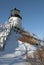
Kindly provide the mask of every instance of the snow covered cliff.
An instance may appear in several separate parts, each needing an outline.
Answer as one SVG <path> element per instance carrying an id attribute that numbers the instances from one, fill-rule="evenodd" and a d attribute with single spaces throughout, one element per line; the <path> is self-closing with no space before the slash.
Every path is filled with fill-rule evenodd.
<path id="1" fill-rule="evenodd" d="M 21 26 L 21 19 L 22 19 L 21 16 L 19 15 L 19 10 L 17 10 L 16 8 L 12 10 L 12 12 L 10 18 L 9 18 L 9 22 L 6 23 L 6 24 L 3 25 L 0 25 L 0 65 L 40 65 L 41 64 L 41 65 L 44 65 L 44 63 L 41 64 L 40 60 L 38 59 L 39 56 L 41 57 L 40 54 L 39 55 L 37 53 L 39 48 L 41 53 L 41 49 L 43 49 L 42 51 L 44 50 L 44 48 L 41 47 L 43 46 L 44 43 L 42 44 L 41 40 L 40 40 L 35 35 L 29 33 L 22 28 L 22 26 Z M 28 60 L 29 62 L 27 62 Z M 41 42 L 41 45 L 40 42 Z M 42 53 L 44 54 L 43 52 Z M 37 51 L 37 52 L 36 51 Z M 37 56 L 36 55 L 37 55 Z M 36 57 L 35 57 L 36 56 Z M 36 58 L 37 57 L 37 58 Z"/>

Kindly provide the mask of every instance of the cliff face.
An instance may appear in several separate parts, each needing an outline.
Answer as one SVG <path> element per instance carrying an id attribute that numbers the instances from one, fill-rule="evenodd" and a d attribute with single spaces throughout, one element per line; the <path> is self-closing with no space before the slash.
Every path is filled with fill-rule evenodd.
<path id="1" fill-rule="evenodd" d="M 32 45 L 30 45 L 19 40 L 18 40 L 21 36 L 22 38 L 22 35 L 18 33 L 16 33 L 13 29 L 10 31 L 10 35 L 9 33 L 7 40 L 6 38 L 5 46 L 4 50 L 0 51 L 0 65 L 11 65 L 16 63 L 18 65 L 18 63 L 21 64 L 22 62 L 22 65 L 25 65 L 27 62 L 23 59 L 26 59 L 26 54 L 28 49 L 29 53 L 28 54 L 32 56 L 31 54 L 33 54 L 34 50 L 35 48 L 36 50 L 36 47 Z M 23 43 L 24 43 L 24 44 L 23 45 Z M 30 51 L 29 52 L 29 50 L 30 50 Z"/>
<path id="2" fill-rule="evenodd" d="M 5 44 L 5 47 L 3 51 L 0 51 L 0 65 L 14 65 L 16 63 L 18 65 L 18 64 L 27 65 L 27 64 L 31 64 L 32 65 L 32 64 L 35 65 L 36 64 L 40 65 L 40 64 L 42 65 L 44 63 L 44 47 L 40 48 L 38 46 L 36 46 L 36 44 L 33 44 L 33 41 L 32 41 L 32 44 L 30 40 L 32 40 L 31 37 L 28 35 L 28 32 L 25 31 L 22 31 L 22 33 L 20 31 L 15 30 L 14 28 L 13 29 L 11 29 L 11 31 L 8 29 L 6 32 L 8 32 L 8 30 L 10 31 L 9 35 L 7 34 L 8 35 L 6 40 L 6 42 L 5 42 L 6 44 Z M 29 63 L 27 62 L 26 61 L 29 61 Z M 43 53 L 41 54 L 41 53 Z M 27 60 L 25 61 L 25 60 Z M 36 62 L 38 62 L 36 63 Z M 15 30 L 15 31 L 14 30 Z M 26 36 L 27 35 L 27 36 Z M 29 42 L 28 42 L 29 41 Z"/>
<path id="3" fill-rule="evenodd" d="M 11 31 L 11 33 L 10 33 L 8 38 L 5 43 L 6 43 L 5 47 L 3 51 L 0 51 L 0 65 L 9 65 L 10 64 L 11 65 L 13 63 L 14 64 L 15 62 L 14 61 L 16 61 L 17 62 L 19 58 L 19 61 L 20 61 L 20 57 L 22 57 L 23 54 L 25 54 L 25 48 L 24 45 L 21 44 L 21 45 L 19 44 L 20 42 L 18 42 L 18 39 L 21 35 L 20 34 L 16 34 L 16 32 L 14 32 L 14 30 Z M 19 57 L 19 56 L 21 56 Z M 16 60 L 17 59 L 17 60 Z"/>
<path id="4" fill-rule="evenodd" d="M 0 65 L 19 65 L 19 64 L 26 65 L 28 64 L 30 65 L 31 64 L 31 65 L 36 65 L 37 64 L 40 65 L 40 64 L 44 64 L 44 52 L 43 51 L 44 51 L 44 47 L 40 48 L 34 44 L 33 44 L 33 40 L 32 43 L 30 43 L 31 42 L 30 40 L 32 40 L 32 38 L 29 36 L 28 32 L 22 30 L 19 30 L 19 27 L 18 30 L 15 30 L 15 28 L 13 28 L 10 30 L 10 25 L 9 28 L 6 26 L 6 28 L 7 30 L 4 29 L 4 31 L 1 33 L 3 35 L 2 33 L 5 31 L 7 34 L 4 34 L 5 37 L 7 35 L 7 38 L 5 39 L 5 47 L 4 47 L 4 50 L 0 51 Z M 29 61 L 29 62 L 26 62 L 26 61 Z M 22 32 L 19 32 L 22 31 Z M 2 37 L 4 37 L 2 36 Z M 24 37 L 26 37 L 24 38 Z M 41 49 L 43 49 L 41 50 Z M 43 53 L 41 54 L 41 53 Z M 28 42 L 29 41 L 29 42 Z M 41 59 L 42 59 L 42 60 Z"/>

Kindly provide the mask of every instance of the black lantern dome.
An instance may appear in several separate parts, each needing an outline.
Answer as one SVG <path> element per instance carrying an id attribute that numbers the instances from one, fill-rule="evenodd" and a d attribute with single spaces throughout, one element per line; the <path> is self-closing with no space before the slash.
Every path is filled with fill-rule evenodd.
<path id="1" fill-rule="evenodd" d="M 11 17 L 17 17 L 21 19 L 23 18 L 20 16 L 20 10 L 19 10 L 15 8 L 11 10 L 10 18 Z"/>

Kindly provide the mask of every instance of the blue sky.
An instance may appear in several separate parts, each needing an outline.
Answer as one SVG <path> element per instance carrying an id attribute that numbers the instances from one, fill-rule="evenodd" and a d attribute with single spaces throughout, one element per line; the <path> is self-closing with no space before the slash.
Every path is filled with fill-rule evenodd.
<path id="1" fill-rule="evenodd" d="M 10 15 L 10 10 L 15 7 L 21 10 L 21 15 L 23 19 L 22 20 L 22 25 L 26 30 L 35 34 L 39 36 L 40 37 L 44 37 L 44 28 L 43 30 L 44 26 L 44 0 L 0 0 L 0 23 L 3 23 L 8 20 L 8 19 Z"/>

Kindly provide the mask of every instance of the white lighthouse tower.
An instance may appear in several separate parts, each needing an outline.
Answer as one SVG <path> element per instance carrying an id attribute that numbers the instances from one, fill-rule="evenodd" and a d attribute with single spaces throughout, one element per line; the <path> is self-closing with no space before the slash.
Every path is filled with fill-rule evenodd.
<path id="1" fill-rule="evenodd" d="M 13 33 L 13 31 L 12 30 L 15 30 L 15 28 L 18 28 L 18 29 L 22 27 L 21 20 L 22 20 L 22 17 L 20 16 L 20 10 L 17 9 L 15 8 L 11 10 L 10 17 L 9 17 L 9 22 L 7 22 L 7 24 L 6 23 L 4 27 L 5 30 L 1 33 L 3 35 L 1 36 L 1 41 L 0 41 L 0 48 L 3 49 L 4 46 L 5 46 L 5 41 L 7 41 L 7 39 L 10 34 L 10 33 L 12 31 L 12 33 L 11 34 Z M 14 35 L 16 35 L 14 31 Z M 11 29 L 12 29 L 12 30 Z M 3 34 L 2 33 L 3 33 Z M 12 36 L 13 36 L 13 35 Z M 7 42 L 6 43 L 7 43 Z"/>
<path id="2" fill-rule="evenodd" d="M 9 21 L 12 27 L 13 26 L 20 28 L 21 27 L 21 23 L 22 17 L 20 15 L 20 10 L 19 10 L 15 8 L 11 10 L 11 15 L 10 13 Z"/>

